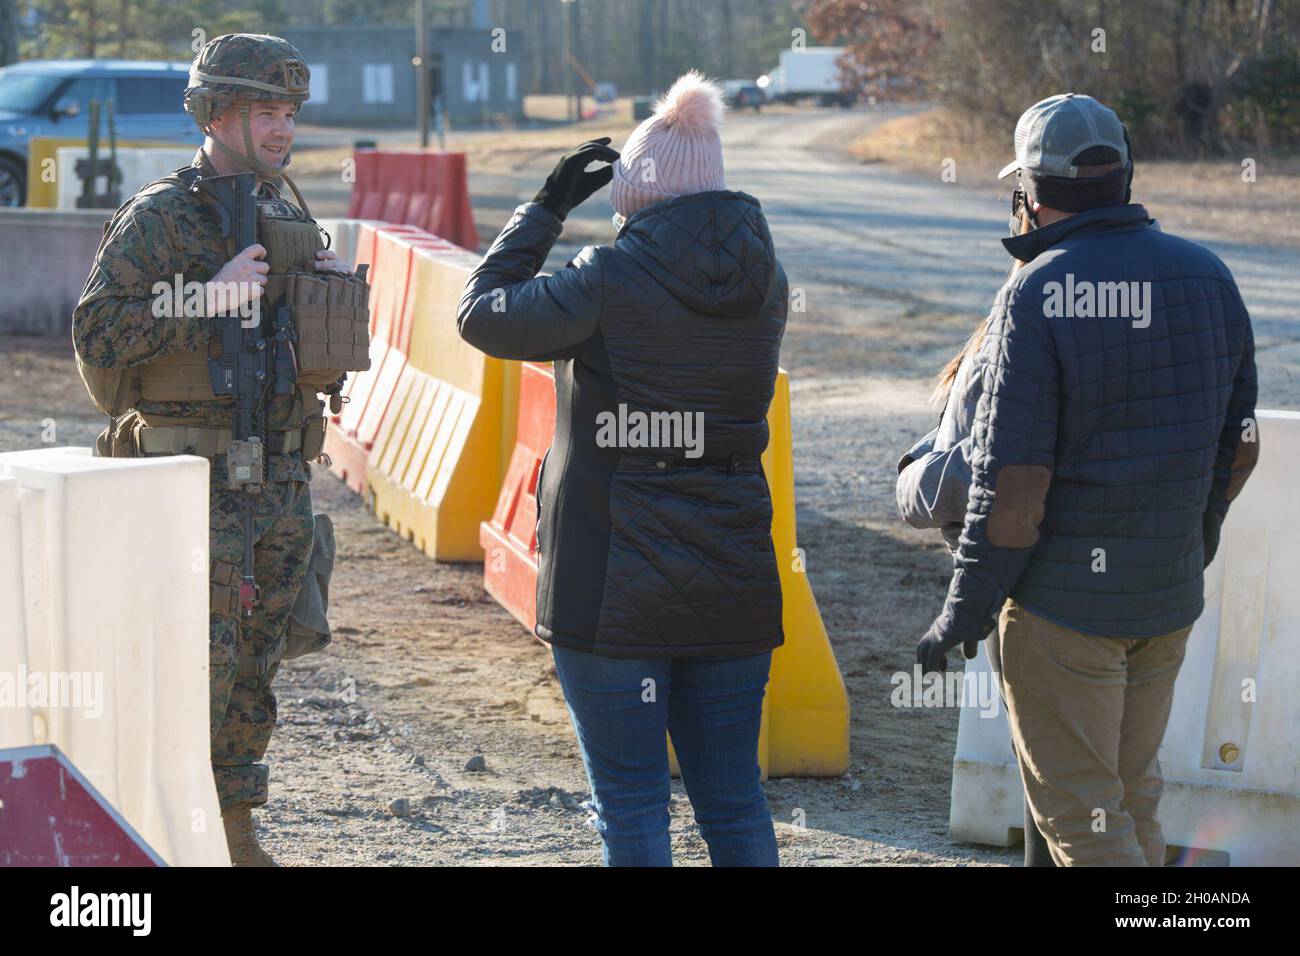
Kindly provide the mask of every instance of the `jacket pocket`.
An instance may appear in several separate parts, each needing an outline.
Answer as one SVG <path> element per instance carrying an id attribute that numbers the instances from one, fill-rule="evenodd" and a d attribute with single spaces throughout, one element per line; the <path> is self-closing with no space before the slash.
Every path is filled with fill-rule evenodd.
<path id="1" fill-rule="evenodd" d="M 1039 628 L 1044 637 L 1051 660 L 1058 666 L 1077 675 L 1100 683 L 1111 684 L 1124 684 L 1127 678 L 1126 653 L 1125 641 L 1118 639 L 1087 635 L 1041 620 Z"/>

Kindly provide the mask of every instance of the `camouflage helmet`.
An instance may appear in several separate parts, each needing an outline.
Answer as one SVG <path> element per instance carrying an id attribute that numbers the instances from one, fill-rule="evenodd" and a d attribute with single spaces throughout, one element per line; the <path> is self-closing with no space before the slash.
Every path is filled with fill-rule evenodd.
<path id="1" fill-rule="evenodd" d="M 286 40 L 275 36 L 248 34 L 228 34 L 214 38 L 204 45 L 191 66 L 188 86 L 184 96 L 184 107 L 202 130 L 206 128 L 212 119 L 236 100 L 284 100 L 300 104 L 309 98 L 309 69 L 299 51 Z"/>

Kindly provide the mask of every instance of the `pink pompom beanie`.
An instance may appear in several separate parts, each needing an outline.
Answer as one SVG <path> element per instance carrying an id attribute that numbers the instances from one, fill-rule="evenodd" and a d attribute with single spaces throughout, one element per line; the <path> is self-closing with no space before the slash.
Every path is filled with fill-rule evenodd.
<path id="1" fill-rule="evenodd" d="M 693 69 L 679 78 L 655 107 L 653 114 L 636 128 L 620 150 L 621 158 L 614 164 L 610 200 L 614 210 L 625 218 L 650 205 L 682 195 L 726 188 L 719 128 L 725 108 L 721 88 Z"/>

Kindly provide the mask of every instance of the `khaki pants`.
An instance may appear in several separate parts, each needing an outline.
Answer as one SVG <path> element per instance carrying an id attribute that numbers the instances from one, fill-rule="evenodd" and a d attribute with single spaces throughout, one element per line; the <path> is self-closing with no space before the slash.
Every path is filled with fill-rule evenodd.
<path id="1" fill-rule="evenodd" d="M 1182 662 L 1190 627 L 1156 637 L 1135 640 L 1095 637 L 1049 622 L 1008 599 L 1001 612 L 990 655 L 1000 674 L 1013 741 L 1031 811 L 1057 865 L 1163 866 L 1166 846 L 1156 815 L 1163 784 L 1157 754 L 1167 726 L 1176 676 Z"/>

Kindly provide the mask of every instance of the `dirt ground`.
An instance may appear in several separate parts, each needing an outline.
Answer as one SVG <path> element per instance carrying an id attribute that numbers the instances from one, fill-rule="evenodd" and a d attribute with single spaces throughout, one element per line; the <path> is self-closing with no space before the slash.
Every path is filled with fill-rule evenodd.
<path id="1" fill-rule="evenodd" d="M 335 642 L 323 653 L 285 664 L 276 682 L 281 718 L 269 752 L 273 801 L 258 815 L 266 844 L 282 863 L 307 865 L 392 864 L 599 864 L 599 840 L 588 822 L 586 782 L 548 652 L 483 592 L 480 565 L 437 565 L 380 524 L 342 483 L 317 466 L 312 488 L 315 507 L 334 516 L 340 552 L 330 600 Z M 852 768 L 844 778 L 768 781 L 767 787 L 784 864 L 851 865 L 865 863 L 1008 863 L 1016 852 L 958 846 L 946 840 L 948 770 L 957 714 L 898 711 L 888 705 L 889 677 L 911 647 L 889 639 L 844 592 L 862 586 L 850 564 L 844 571 L 810 570 L 853 705 Z M 89 414 L 65 344 L 39 338 L 5 338 L 7 375 L 0 381 L 0 451 L 36 446 L 52 421 L 57 444 L 88 444 L 102 423 Z M 807 518 L 801 526 L 801 542 L 818 561 L 849 551 L 871 557 L 877 586 L 890 586 L 898 619 L 919 620 L 947 584 L 941 551 Z M 680 783 L 673 784 L 674 857 L 683 864 L 708 862 Z"/>
<path id="2" fill-rule="evenodd" d="M 937 414 L 926 403 L 933 375 L 984 314 L 1007 266 L 997 238 L 1005 232 L 1005 197 L 985 187 L 953 191 L 928 178 L 845 154 L 844 147 L 892 116 L 886 111 L 807 111 L 731 118 L 724 139 L 729 184 L 761 197 L 792 286 L 806 291 L 808 311 L 791 315 L 781 361 L 791 371 L 799 542 L 848 691 L 852 710 L 850 772 L 841 778 L 769 780 L 766 785 L 784 865 L 1006 865 L 1018 862 L 1020 850 L 957 845 L 947 837 L 949 791 L 958 715 L 955 710 L 907 710 L 890 706 L 891 675 L 911 666 L 916 642 L 941 606 L 952 564 L 937 535 L 910 530 L 898 520 L 892 494 L 896 456 L 929 428 Z M 334 515 L 340 546 L 330 608 L 336 639 L 326 652 L 286 664 L 277 680 L 281 722 L 270 748 L 271 803 L 257 815 L 264 842 L 284 864 L 598 864 L 600 841 L 588 821 L 586 782 L 547 650 L 483 592 L 480 565 L 436 565 L 377 522 L 341 483 L 319 470 L 312 484 L 316 507 Z M 53 419 L 58 444 L 88 444 L 101 426 L 84 396 L 65 342 L 0 336 L 6 372 L 0 379 L 0 451 L 34 447 Z M 1261 406 L 1300 408 L 1300 349 L 1292 312 L 1300 268 L 1293 250 L 1234 243 L 1224 250 L 1255 316 L 1261 357 Z M 481 235 L 491 238 L 516 203 L 532 195 L 564 147 L 589 137 L 586 125 L 544 138 L 484 143 L 469 182 Z M 548 267 L 557 268 L 582 243 L 612 239 L 607 200 L 599 197 L 573 214 Z M 319 216 L 342 215 L 348 191 L 325 161 L 299 181 Z M 680 785 L 675 783 L 672 809 L 674 856 L 684 865 L 708 862 Z"/>

